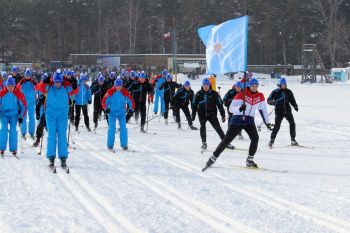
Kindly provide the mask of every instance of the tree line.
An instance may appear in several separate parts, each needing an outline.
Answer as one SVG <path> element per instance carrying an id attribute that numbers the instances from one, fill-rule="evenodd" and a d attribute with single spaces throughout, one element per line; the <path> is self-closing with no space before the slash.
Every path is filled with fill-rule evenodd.
<path id="1" fill-rule="evenodd" d="M 99 53 L 108 54 L 117 53 L 121 54 L 146 53 L 172 53 L 172 40 L 164 40 L 163 35 L 172 30 L 174 20 L 176 29 L 177 53 L 205 53 L 205 47 L 197 35 L 197 28 L 211 24 L 218 24 L 227 20 L 244 15 L 248 10 L 249 20 L 249 45 L 248 60 L 250 64 L 301 64 L 302 43 L 316 43 L 327 68 L 343 65 L 350 61 L 350 3 L 346 0 L 196 0 L 18 0 L 2 1 L 0 11 L 0 60 L 11 62 L 48 62 L 52 60 L 68 60 L 71 53 Z"/>

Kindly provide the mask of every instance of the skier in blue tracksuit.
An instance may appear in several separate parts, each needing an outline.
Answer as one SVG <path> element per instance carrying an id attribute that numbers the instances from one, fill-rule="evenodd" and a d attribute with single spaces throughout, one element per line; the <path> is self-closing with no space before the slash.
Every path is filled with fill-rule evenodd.
<path id="1" fill-rule="evenodd" d="M 133 99 L 125 88 L 122 88 L 123 84 L 123 80 L 119 78 L 114 81 L 114 87 L 108 90 L 102 101 L 102 106 L 108 115 L 109 123 L 107 143 L 107 146 L 110 151 L 113 151 L 114 141 L 115 143 L 116 123 L 116 119 L 118 119 L 120 126 L 120 144 L 124 151 L 128 149 L 128 132 L 126 126 L 126 104 L 129 107 L 130 111 L 134 111 L 135 105 Z"/>
<path id="2" fill-rule="evenodd" d="M 25 71 L 23 80 L 22 78 L 17 85 L 17 89 L 21 90 L 21 91 L 24 95 L 26 99 L 27 105 L 27 113 L 23 120 L 23 122 L 21 125 L 21 133 L 23 138 L 25 138 L 27 133 L 27 120 L 29 117 L 28 126 L 28 131 L 30 136 L 34 141 L 35 125 L 35 110 L 36 96 L 36 92 L 35 87 L 37 83 L 36 82 L 32 77 L 32 72 L 28 67 Z"/>
<path id="3" fill-rule="evenodd" d="M 166 80 L 166 78 L 167 74 L 168 74 L 166 70 L 164 70 L 161 76 L 156 78 L 155 83 L 156 83 L 155 88 L 155 92 L 154 109 L 154 113 L 157 114 L 158 110 L 159 100 L 160 98 L 161 104 L 161 114 L 164 114 L 165 112 L 164 92 L 164 89 L 159 89 Z"/>
<path id="4" fill-rule="evenodd" d="M 48 132 L 46 157 L 50 160 L 50 167 L 54 167 L 54 164 L 56 156 L 56 145 L 58 148 L 58 157 L 61 161 L 61 165 L 63 168 L 67 167 L 66 160 L 68 156 L 67 129 L 68 125 L 69 97 L 72 93 L 72 86 L 68 81 L 64 81 L 63 74 L 59 68 L 53 75 L 53 82 L 48 79 L 38 85 L 38 90 L 46 95 L 46 106 L 45 111 L 46 123 Z"/>
<path id="5" fill-rule="evenodd" d="M 6 149 L 8 137 L 9 137 L 9 149 L 13 155 L 17 155 L 17 139 L 18 141 L 17 134 L 16 126 L 17 120 L 21 124 L 25 115 L 26 111 L 26 103 L 24 95 L 19 90 L 15 90 L 15 79 L 10 75 L 6 82 L 6 87 L 0 91 L 0 154 L 3 155 Z M 11 127 L 8 130 L 8 124 Z"/>
<path id="6" fill-rule="evenodd" d="M 91 104 L 92 98 L 91 90 L 89 86 L 85 83 L 89 80 L 87 76 L 82 74 L 78 82 L 78 86 L 77 89 L 78 93 L 74 96 L 75 104 L 75 131 L 79 131 L 78 130 L 80 119 L 81 110 L 82 110 L 84 117 L 84 121 L 87 131 L 90 132 L 91 130 L 89 126 L 88 105 L 89 104 Z"/>

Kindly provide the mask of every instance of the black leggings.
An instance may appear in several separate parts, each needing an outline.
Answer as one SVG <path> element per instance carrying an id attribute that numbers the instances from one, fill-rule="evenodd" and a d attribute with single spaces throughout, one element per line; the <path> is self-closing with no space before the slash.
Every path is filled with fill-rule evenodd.
<path id="1" fill-rule="evenodd" d="M 176 119 L 176 123 L 180 123 L 181 122 L 180 115 L 180 110 L 181 108 L 184 113 L 188 122 L 189 126 L 192 126 L 193 125 L 190 113 L 188 106 L 189 105 L 181 106 L 177 106 L 175 105 L 173 109 L 175 114 Z"/>
<path id="2" fill-rule="evenodd" d="M 228 129 L 224 138 L 217 147 L 215 151 L 213 153 L 214 157 L 218 158 L 223 151 L 233 140 L 239 133 L 242 129 L 246 131 L 251 141 L 250 143 L 249 152 L 249 156 L 253 158 L 257 150 L 259 138 L 259 136 L 255 125 L 230 125 Z"/>
<path id="3" fill-rule="evenodd" d="M 280 128 L 282 120 L 285 118 L 289 122 L 290 130 L 290 135 L 292 140 L 295 140 L 296 134 L 296 130 L 294 118 L 292 114 L 293 113 L 288 113 L 284 115 L 285 114 L 279 114 L 279 113 L 275 115 L 275 125 L 273 130 L 271 134 L 271 140 L 274 141 Z"/>
<path id="4" fill-rule="evenodd" d="M 84 122 L 87 128 L 89 128 L 89 121 L 88 110 L 87 105 L 75 105 L 76 114 L 75 117 L 75 126 L 78 127 L 79 125 L 81 110 L 82 110 L 84 117 Z"/>
<path id="5" fill-rule="evenodd" d="M 207 116 L 199 115 L 200 129 L 200 134 L 202 142 L 206 142 L 206 123 L 208 120 L 214 129 L 222 140 L 225 136 L 225 134 L 222 129 L 216 115 L 211 116 Z"/>

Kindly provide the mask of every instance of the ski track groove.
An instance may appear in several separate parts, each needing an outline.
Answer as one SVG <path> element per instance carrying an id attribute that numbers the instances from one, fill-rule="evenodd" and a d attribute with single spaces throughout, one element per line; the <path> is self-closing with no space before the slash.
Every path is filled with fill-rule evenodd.
<path id="1" fill-rule="evenodd" d="M 214 229 L 224 233 L 238 232 L 257 232 L 256 230 L 252 230 L 236 220 L 234 220 L 222 213 L 210 207 L 206 207 L 204 204 L 189 198 L 184 198 L 184 195 L 176 192 L 175 193 L 174 189 L 167 185 L 156 183 L 151 183 L 149 178 L 147 180 L 139 176 L 133 176 L 129 178 L 146 187 L 161 197 L 169 201 L 175 205 L 180 209 L 185 212 L 193 216 L 202 222 L 209 225 Z M 110 161 L 116 164 L 126 167 L 127 165 L 121 161 L 117 160 L 116 161 L 116 157 L 110 157 L 114 155 L 104 152 L 99 152 L 107 156 Z M 235 229 L 226 227 L 227 223 Z M 128 169 L 122 169 L 125 171 Z M 224 222 L 225 224 L 221 223 Z"/>
<path id="2" fill-rule="evenodd" d="M 95 202 L 95 206 L 85 197 L 90 195 L 86 195 L 87 193 L 84 194 L 75 187 L 74 186 L 71 182 L 67 181 L 67 177 L 61 177 L 67 175 L 65 174 L 58 174 L 60 173 L 56 174 L 61 182 L 65 187 L 78 201 L 90 214 L 107 232 L 112 232 L 110 233 L 118 232 L 122 232 L 119 230 L 121 230 L 118 226 L 105 220 L 107 219 L 101 215 L 98 211 L 96 207 L 96 203 Z M 94 200 L 94 201 L 98 203 L 96 200 Z M 91 199 L 94 199 L 92 196 Z"/>
<path id="3" fill-rule="evenodd" d="M 272 193 L 247 187 L 244 187 L 244 189 L 237 187 L 227 182 L 229 180 L 224 177 L 213 172 L 209 172 L 214 176 L 220 179 L 219 182 L 224 186 L 234 191 L 245 195 L 258 201 L 262 201 L 267 204 L 273 207 L 282 211 L 290 211 L 291 208 L 295 210 L 292 213 L 301 217 L 307 220 L 311 219 L 317 224 L 328 228 L 334 231 L 343 233 L 347 233 L 350 228 L 350 224 L 343 220 L 339 220 L 334 217 L 316 210 L 310 208 L 278 197 L 273 195 Z M 160 156 L 153 153 L 153 156 L 161 160 L 181 169 L 189 171 L 199 176 L 207 179 L 207 176 L 201 173 L 198 168 L 193 166 L 193 165 L 168 156 Z M 258 191 L 261 196 L 255 194 L 253 193 Z M 150 149 L 149 152 L 153 152 Z M 142 147 L 146 148 L 145 146 Z"/>
<path id="4" fill-rule="evenodd" d="M 121 232 L 119 228 L 105 221 L 105 219 L 102 215 L 98 213 L 97 209 L 84 197 L 87 196 L 83 194 L 76 188 L 71 184 L 72 183 L 67 181 L 67 177 L 64 176 L 70 176 L 73 174 L 60 174 L 60 170 L 58 166 L 56 169 L 59 170 L 56 174 L 53 174 L 53 176 L 57 176 L 61 183 L 63 184 L 67 191 L 69 191 L 72 196 L 74 196 L 78 203 L 89 212 L 89 213 L 95 220 L 97 222 L 100 224 L 101 228 L 103 228 L 108 232 L 114 233 L 115 232 Z M 26 173 L 31 173 L 32 178 L 35 177 L 34 174 L 26 169 L 24 169 Z"/>
<path id="5" fill-rule="evenodd" d="M 71 174 L 72 178 L 95 200 L 107 213 L 125 229 L 129 232 L 137 233 L 141 233 L 142 231 L 137 228 L 130 223 L 125 217 L 117 213 L 106 199 L 99 194 L 86 183 L 79 175 L 75 174 Z"/>

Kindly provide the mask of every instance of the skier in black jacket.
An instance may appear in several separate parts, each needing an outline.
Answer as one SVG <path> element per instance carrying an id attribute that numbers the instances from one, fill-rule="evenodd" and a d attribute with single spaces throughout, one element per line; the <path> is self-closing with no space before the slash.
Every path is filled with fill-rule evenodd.
<path id="1" fill-rule="evenodd" d="M 299 145 L 295 139 L 296 135 L 295 123 L 291 108 L 291 104 L 296 111 L 298 111 L 298 106 L 295 99 L 292 91 L 287 88 L 287 83 L 285 78 L 281 78 L 279 82 L 279 88 L 275 89 L 268 98 L 267 103 L 275 106 L 275 126 L 271 134 L 269 145 L 271 147 L 273 146 L 275 139 L 280 128 L 281 122 L 285 117 L 289 123 L 290 127 L 291 145 L 295 146 Z"/>
<path id="2" fill-rule="evenodd" d="M 103 110 L 102 105 L 102 100 L 104 96 L 108 90 L 109 89 L 108 82 L 107 82 L 102 74 L 100 74 L 97 79 L 93 82 L 90 88 L 91 90 L 92 95 L 94 95 L 94 101 L 93 108 L 94 108 L 93 115 L 94 129 L 95 131 L 98 125 L 98 120 L 101 116 Z M 108 122 L 108 115 L 106 114 L 107 124 Z"/>
<path id="3" fill-rule="evenodd" d="M 142 71 L 139 76 L 138 81 L 134 81 L 129 88 L 129 91 L 135 102 L 135 120 L 137 121 L 140 114 L 141 116 L 141 125 L 140 132 L 145 133 L 144 127 L 146 119 L 146 107 L 147 95 L 152 97 L 153 93 L 153 90 L 151 86 L 146 78 L 146 74 Z M 133 114 L 134 113 L 129 111 L 127 115 L 127 123 Z"/>
<path id="4" fill-rule="evenodd" d="M 65 80 L 69 82 L 72 86 L 73 90 L 76 90 L 77 88 L 77 80 L 75 76 L 74 78 L 74 72 L 70 70 L 69 69 L 66 73 L 66 75 L 64 77 Z M 68 115 L 69 115 L 70 122 L 74 124 L 74 106 L 75 100 L 74 102 L 73 97 L 72 95 L 70 99 L 69 97 L 69 111 Z"/>
<path id="5" fill-rule="evenodd" d="M 11 69 L 11 74 L 14 79 L 15 79 L 15 83 L 18 84 L 23 78 L 24 77 L 20 75 L 18 71 L 18 68 L 15 66 L 14 65 Z"/>
<path id="6" fill-rule="evenodd" d="M 210 80 L 206 78 L 202 81 L 202 86 L 201 90 L 196 93 L 194 97 L 192 108 L 192 121 L 194 121 L 196 116 L 196 111 L 198 114 L 200 125 L 200 132 L 202 143 L 202 148 L 204 151 L 207 147 L 206 136 L 206 122 L 209 121 L 222 140 L 226 136 L 222 129 L 218 120 L 217 115 L 217 109 L 219 109 L 223 124 L 226 120 L 225 115 L 225 111 L 223 107 L 223 103 L 219 93 L 211 89 Z M 234 149 L 233 145 L 228 145 L 227 148 Z"/>
<path id="7" fill-rule="evenodd" d="M 182 85 L 172 81 L 172 77 L 171 74 L 168 73 L 166 76 L 166 82 L 162 83 L 159 88 L 159 90 L 163 90 L 164 88 L 164 95 L 165 111 L 164 115 L 165 123 L 168 124 L 168 113 L 170 108 L 173 109 L 173 104 L 172 105 L 173 96 L 175 93 L 175 89 L 177 89 L 181 87 Z M 173 112 L 174 118 L 175 116 L 175 114 L 174 109 Z"/>
<path id="8" fill-rule="evenodd" d="M 194 94 L 193 90 L 191 89 L 190 82 L 186 80 L 182 88 L 178 89 L 174 96 L 173 97 L 173 108 L 175 115 L 176 119 L 176 123 L 178 123 L 178 129 L 182 128 L 181 127 L 180 113 L 180 109 L 183 111 L 187 119 L 189 126 L 192 130 L 198 130 L 193 124 L 188 106 L 190 103 L 192 107 L 192 105 Z"/>

